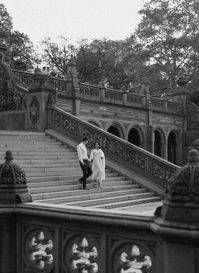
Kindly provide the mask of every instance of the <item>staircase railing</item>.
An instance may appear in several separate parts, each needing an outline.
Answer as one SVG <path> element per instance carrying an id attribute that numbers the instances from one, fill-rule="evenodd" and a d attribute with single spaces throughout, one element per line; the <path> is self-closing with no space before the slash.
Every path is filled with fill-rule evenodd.
<path id="1" fill-rule="evenodd" d="M 108 157 L 126 168 L 128 168 L 133 171 L 150 180 L 161 188 L 164 189 L 166 186 L 168 180 L 177 168 L 179 167 L 149 152 L 109 133 L 89 123 L 82 120 L 77 117 L 72 115 L 57 107 L 53 107 L 49 109 L 48 122 L 48 127 L 58 131 L 79 142 L 81 141 L 83 136 L 88 136 L 90 145 L 92 145 L 97 141 L 99 142 L 103 150 Z"/>

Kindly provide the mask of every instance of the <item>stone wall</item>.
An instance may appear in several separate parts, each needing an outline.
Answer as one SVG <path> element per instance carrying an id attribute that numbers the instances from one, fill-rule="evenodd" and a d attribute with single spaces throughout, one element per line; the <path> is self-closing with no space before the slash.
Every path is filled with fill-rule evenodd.
<path id="1" fill-rule="evenodd" d="M 26 111 L 24 110 L 19 110 L 15 111 L 12 111 L 0 112 L 0 130 L 25 130 L 26 124 Z"/>

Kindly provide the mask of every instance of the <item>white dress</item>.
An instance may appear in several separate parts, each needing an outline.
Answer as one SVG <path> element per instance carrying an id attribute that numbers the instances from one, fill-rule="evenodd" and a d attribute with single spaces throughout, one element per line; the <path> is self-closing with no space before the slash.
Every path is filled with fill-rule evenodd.
<path id="1" fill-rule="evenodd" d="M 93 149 L 91 152 L 90 158 L 91 162 L 93 159 L 92 170 L 93 174 L 92 175 L 92 179 L 97 181 L 99 184 L 100 187 L 102 181 L 105 180 L 105 156 L 102 150 L 100 149 Z"/>

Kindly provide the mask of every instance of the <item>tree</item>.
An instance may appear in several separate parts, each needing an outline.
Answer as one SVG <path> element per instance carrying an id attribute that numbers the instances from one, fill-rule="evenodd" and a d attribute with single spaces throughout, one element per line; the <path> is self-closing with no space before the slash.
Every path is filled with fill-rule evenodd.
<path id="1" fill-rule="evenodd" d="M 120 53 L 122 46 L 122 41 L 116 41 L 104 39 L 100 40 L 96 39 L 89 43 L 86 41 L 80 44 L 79 50 L 77 56 L 77 65 L 81 81 L 87 81 L 96 84 L 106 78 L 109 82 L 114 88 L 119 88 L 126 77 L 124 70 L 120 61 Z"/>
<path id="2" fill-rule="evenodd" d="M 13 31 L 13 24 L 12 19 L 7 10 L 3 4 L 0 4 L 0 42 L 6 45 L 8 49 L 6 53 L 6 61 L 10 63 L 11 67 L 16 69 L 23 70 L 28 70 L 32 68 L 33 66 L 34 61 L 33 54 L 33 45 L 27 35 L 18 31 Z"/>
<path id="3" fill-rule="evenodd" d="M 9 44 L 10 50 L 10 64 L 12 68 L 25 71 L 29 70 L 33 68 L 34 60 L 33 51 L 33 45 L 28 36 L 25 34 L 18 31 L 11 32 Z"/>
<path id="4" fill-rule="evenodd" d="M 67 70 L 67 64 L 72 54 L 72 56 L 76 56 L 77 52 L 76 46 L 69 41 L 70 40 L 64 37 L 60 37 L 61 41 L 61 43 L 57 43 L 52 41 L 50 37 L 46 37 L 42 42 L 43 49 L 43 53 L 42 55 L 43 59 L 50 68 L 54 69 L 54 68 L 60 72 L 64 75 L 66 74 Z"/>
<path id="5" fill-rule="evenodd" d="M 148 63 L 150 68 L 152 66 L 157 68 L 163 80 L 165 80 L 169 83 L 170 87 L 175 88 L 177 80 L 181 75 L 186 74 L 191 78 L 199 66 L 199 60 L 198 56 L 199 52 L 198 48 L 199 40 L 199 5 L 197 5 L 195 0 L 151 0 L 146 3 L 144 7 L 140 12 L 142 16 L 141 22 L 136 31 L 136 36 L 145 51 L 148 52 Z"/>
<path id="6" fill-rule="evenodd" d="M 3 4 L 0 4 L 0 33 L 6 34 L 10 34 L 13 27 L 12 19 L 7 10 Z"/>

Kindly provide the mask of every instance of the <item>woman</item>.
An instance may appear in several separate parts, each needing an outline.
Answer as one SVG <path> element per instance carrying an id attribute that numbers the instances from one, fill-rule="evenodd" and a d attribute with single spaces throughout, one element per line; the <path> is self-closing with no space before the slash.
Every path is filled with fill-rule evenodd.
<path id="1" fill-rule="evenodd" d="M 94 181 L 95 179 L 97 183 L 99 188 L 102 189 L 102 181 L 105 180 L 105 156 L 103 152 L 100 148 L 100 146 L 98 142 L 96 142 L 94 146 L 94 149 L 92 149 L 90 157 L 90 161 L 93 161 L 92 168 L 92 173 L 93 171 L 92 178 Z"/>

